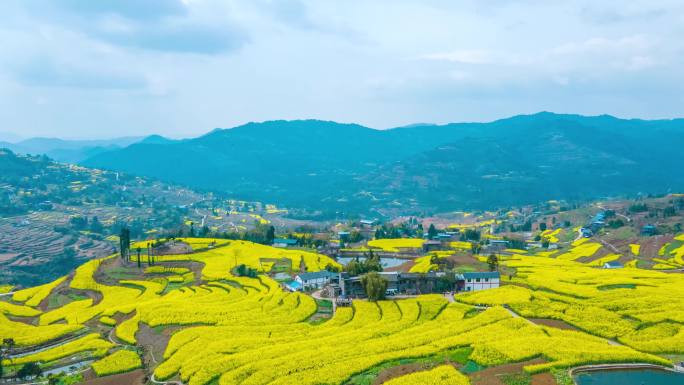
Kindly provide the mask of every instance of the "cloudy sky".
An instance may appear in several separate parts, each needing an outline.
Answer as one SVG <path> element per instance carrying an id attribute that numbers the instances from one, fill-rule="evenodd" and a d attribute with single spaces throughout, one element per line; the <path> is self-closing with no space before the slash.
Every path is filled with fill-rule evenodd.
<path id="1" fill-rule="evenodd" d="M 517 114 L 544 110 L 588 114 L 611 114 L 623 117 L 667 118 L 684 116 L 684 4 L 681 0 L 599 1 L 512 0 L 346 1 L 267 0 L 4 0 L 0 6 L 0 132 L 31 136 L 98 138 L 156 133 L 173 137 L 196 136 L 217 127 L 230 127 L 250 121 L 309 118 L 355 122 L 380 129 L 419 122 L 486 121 Z"/>

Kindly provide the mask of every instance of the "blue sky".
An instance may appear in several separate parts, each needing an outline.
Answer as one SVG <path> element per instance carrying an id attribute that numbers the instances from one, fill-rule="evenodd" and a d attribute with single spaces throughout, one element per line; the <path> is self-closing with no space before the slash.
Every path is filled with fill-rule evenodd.
<path id="1" fill-rule="evenodd" d="M 156 133 L 173 137 L 197 136 L 217 127 L 230 127 L 250 121 L 309 118 L 354 122 L 380 129 L 419 122 L 484 121 L 543 110 L 588 114 L 607 113 L 623 117 L 666 118 L 682 116 L 684 80 L 684 1 L 612 1 L 498 0 L 486 1 L 427 0 L 347 1 L 261 0 L 239 1 L 181 0 L 4 0 L 0 14 L 0 132 L 25 136 L 52 136 L 76 138 L 99 138 Z"/>

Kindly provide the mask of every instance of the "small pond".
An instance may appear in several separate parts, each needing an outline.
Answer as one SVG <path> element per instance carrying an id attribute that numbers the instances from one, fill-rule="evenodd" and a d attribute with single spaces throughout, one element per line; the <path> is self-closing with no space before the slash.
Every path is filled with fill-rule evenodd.
<path id="1" fill-rule="evenodd" d="M 580 385 L 680 385 L 684 384 L 684 373 L 677 373 L 669 371 L 652 369 L 618 369 L 614 370 L 605 370 L 577 373 L 575 376 L 576 383 Z"/>
<path id="2" fill-rule="evenodd" d="M 389 268 L 398 266 L 404 263 L 410 261 L 406 259 L 394 258 L 387 258 L 383 257 L 379 259 L 383 268 Z M 345 266 L 354 259 L 357 257 L 341 257 L 337 258 L 337 262 Z M 359 257 L 360 262 L 366 259 L 362 257 Z"/>

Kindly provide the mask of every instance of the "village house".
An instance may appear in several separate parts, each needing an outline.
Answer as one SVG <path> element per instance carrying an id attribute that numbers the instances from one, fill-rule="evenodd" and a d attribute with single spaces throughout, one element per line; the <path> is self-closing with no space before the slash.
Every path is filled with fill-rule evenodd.
<path id="1" fill-rule="evenodd" d="M 338 274 L 327 271 L 323 271 L 298 274 L 295 278 L 295 282 L 299 283 L 304 290 L 311 289 L 318 289 L 330 283 L 334 279 L 338 278 Z"/>
<path id="2" fill-rule="evenodd" d="M 493 239 L 495 240 L 489 240 L 489 244 L 486 247 L 486 251 L 489 252 L 499 252 L 509 247 L 509 242 L 506 240 L 499 240 Z"/>
<path id="3" fill-rule="evenodd" d="M 348 231 L 340 231 L 336 234 L 338 235 L 338 239 L 343 242 L 348 242 L 350 237 L 350 232 Z"/>
<path id="4" fill-rule="evenodd" d="M 616 261 L 610 261 L 612 262 L 607 262 L 603 264 L 603 268 L 606 269 L 612 269 L 623 268 L 624 266 L 620 263 Z"/>
<path id="5" fill-rule="evenodd" d="M 500 274 L 496 272 L 479 272 L 458 274 L 443 272 L 415 273 L 393 272 L 381 272 L 379 273 L 387 282 L 387 292 L 392 295 L 399 294 L 415 295 L 431 293 L 440 293 L 450 291 L 475 291 L 500 287 Z M 345 297 L 365 297 L 365 292 L 361 283 L 361 276 L 350 276 L 342 272 L 338 277 L 331 278 L 330 282 L 334 288 L 336 294 Z"/>
<path id="6" fill-rule="evenodd" d="M 500 272 L 468 272 L 462 274 L 464 282 L 464 291 L 476 291 L 488 289 L 497 288 L 500 286 Z"/>
<path id="7" fill-rule="evenodd" d="M 297 240 L 295 239 L 275 238 L 273 241 L 273 247 L 285 248 L 295 246 L 297 245 Z"/>
<path id="8" fill-rule="evenodd" d="M 427 240 L 423 242 L 422 247 L 423 251 L 426 252 L 441 250 L 443 249 L 443 247 L 442 242 L 441 242 L 437 240 Z"/>
<path id="9" fill-rule="evenodd" d="M 652 236 L 657 234 L 657 230 L 656 226 L 650 224 L 642 227 L 641 232 L 642 235 L 647 236 Z"/>

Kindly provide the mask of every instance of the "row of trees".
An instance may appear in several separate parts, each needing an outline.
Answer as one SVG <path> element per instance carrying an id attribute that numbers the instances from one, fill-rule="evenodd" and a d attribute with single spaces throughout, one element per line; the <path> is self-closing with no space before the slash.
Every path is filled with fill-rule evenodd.
<path id="1" fill-rule="evenodd" d="M 211 231 L 210 227 L 204 226 L 197 230 L 193 221 L 189 223 L 191 224 L 178 227 L 178 229 L 163 235 L 164 238 L 181 237 L 219 238 L 221 239 L 242 240 L 268 245 L 272 244 L 275 237 L 275 228 L 271 225 L 263 224 L 256 222 L 254 228 L 242 232 L 234 231 Z"/>
<path id="2" fill-rule="evenodd" d="M 364 258 L 362 261 L 358 256 L 351 261 L 345 266 L 345 271 L 352 276 L 357 276 L 371 272 L 379 272 L 383 270 L 379 256 L 375 255 L 371 249 L 369 252 L 364 254 Z"/>
<path id="3" fill-rule="evenodd" d="M 16 344 L 14 338 L 5 338 L 0 345 L 0 379 L 5 375 L 4 361 L 12 362 L 12 357 Z M 26 379 L 42 376 L 42 370 L 37 363 L 27 363 L 22 366 L 15 374 L 16 377 L 20 379 Z"/>

